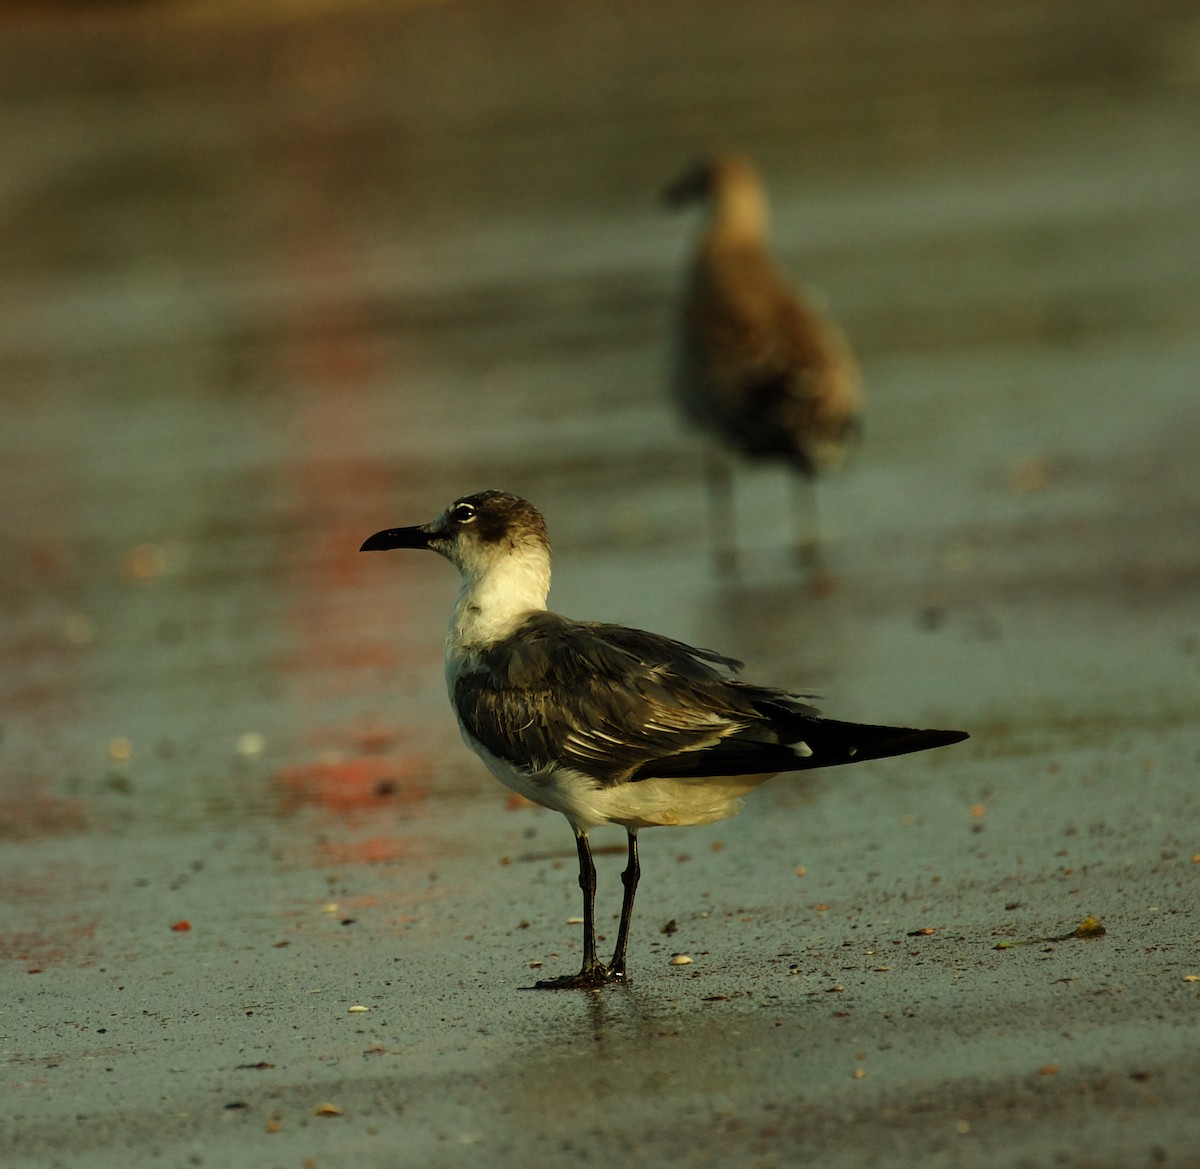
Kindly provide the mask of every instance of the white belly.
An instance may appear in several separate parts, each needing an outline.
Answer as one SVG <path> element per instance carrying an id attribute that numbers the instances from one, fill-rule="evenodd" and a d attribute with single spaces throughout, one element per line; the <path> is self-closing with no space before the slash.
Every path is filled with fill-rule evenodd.
<path id="1" fill-rule="evenodd" d="M 732 817 L 741 810 L 743 796 L 777 773 L 696 779 L 653 778 L 607 786 L 568 768 L 553 768 L 531 775 L 490 754 L 464 732 L 464 739 L 502 784 L 533 802 L 564 814 L 576 830 L 584 832 L 607 822 L 634 829 L 657 826 L 675 826 L 705 824 Z"/>

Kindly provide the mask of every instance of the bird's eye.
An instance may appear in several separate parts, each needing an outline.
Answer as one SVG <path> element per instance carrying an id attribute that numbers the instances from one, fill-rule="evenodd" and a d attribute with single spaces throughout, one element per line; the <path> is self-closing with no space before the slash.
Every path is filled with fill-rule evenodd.
<path id="1" fill-rule="evenodd" d="M 450 511 L 450 518 L 455 522 L 461 524 L 466 524 L 474 521 L 477 516 L 477 510 L 473 504 L 463 502 L 453 506 Z"/>

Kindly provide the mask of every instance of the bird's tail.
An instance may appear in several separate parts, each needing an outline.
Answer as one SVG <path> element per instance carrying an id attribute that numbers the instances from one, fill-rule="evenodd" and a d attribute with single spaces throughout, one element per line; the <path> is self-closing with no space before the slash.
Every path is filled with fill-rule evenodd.
<path id="1" fill-rule="evenodd" d="M 650 761 L 627 777 L 633 781 L 651 777 L 700 779 L 705 777 L 751 775 L 765 776 L 846 764 L 915 752 L 956 743 L 970 737 L 963 731 L 888 727 L 837 721 L 806 715 L 798 709 L 785 711 L 785 718 L 776 720 L 773 739 L 734 735 L 698 750 L 685 750 Z"/>
<path id="2" fill-rule="evenodd" d="M 967 731 L 905 728 L 847 722 L 822 718 L 804 719 L 802 742 L 811 754 L 804 754 L 797 741 L 792 745 L 798 756 L 788 770 L 797 770 L 838 765 L 905 754 L 953 744 L 969 738 Z"/>

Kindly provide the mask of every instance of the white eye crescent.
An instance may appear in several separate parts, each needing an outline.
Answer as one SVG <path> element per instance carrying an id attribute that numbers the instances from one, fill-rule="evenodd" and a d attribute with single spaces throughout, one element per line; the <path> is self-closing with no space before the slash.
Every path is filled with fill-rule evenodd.
<path id="1" fill-rule="evenodd" d="M 477 517 L 477 510 L 474 505 L 464 502 L 453 505 L 450 511 L 450 519 L 456 523 L 465 524 L 473 522 Z"/>

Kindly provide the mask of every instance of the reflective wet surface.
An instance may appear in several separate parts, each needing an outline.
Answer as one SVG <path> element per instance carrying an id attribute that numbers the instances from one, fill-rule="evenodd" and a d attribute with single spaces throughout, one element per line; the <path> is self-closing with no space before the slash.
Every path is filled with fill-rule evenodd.
<path id="1" fill-rule="evenodd" d="M 0 24 L 0 614 L 0 949 L 3 1142 L 14 1165 L 451 1163 L 617 1157 L 695 1164 L 1184 1164 L 1196 1142 L 1196 694 L 1200 684 L 1200 484 L 1194 451 L 1200 426 L 1200 21 L 1187 3 L 949 5 L 213 3 L 25 9 Z M 574 847 L 562 819 L 512 802 L 460 743 L 442 689 L 441 640 L 456 581 L 436 557 L 356 553 L 371 531 L 430 518 L 455 496 L 490 486 L 526 494 L 551 525 L 558 610 L 655 629 L 745 658 L 752 678 L 817 692 L 831 715 L 971 730 L 963 747 L 768 785 L 735 822 L 645 837 L 628 988 L 547 996 L 519 989 L 578 963 Z M 663 211 L 657 192 L 689 157 L 716 144 L 747 150 L 767 176 L 780 261 L 835 312 L 862 355 L 869 397 L 866 442 L 848 474 L 821 486 L 825 565 L 809 575 L 788 562 L 786 484 L 769 468 L 740 477 L 741 574 L 714 576 L 706 546 L 699 442 L 675 417 L 665 389 L 671 315 L 695 221 Z M 620 838 L 597 833 L 603 925 L 618 904 Z M 1090 913 L 1106 936 L 1063 939 Z"/>

